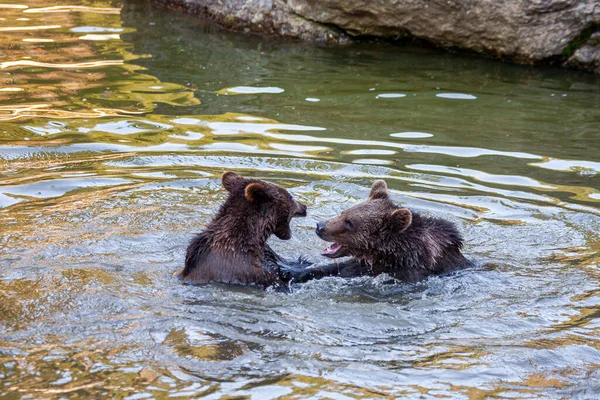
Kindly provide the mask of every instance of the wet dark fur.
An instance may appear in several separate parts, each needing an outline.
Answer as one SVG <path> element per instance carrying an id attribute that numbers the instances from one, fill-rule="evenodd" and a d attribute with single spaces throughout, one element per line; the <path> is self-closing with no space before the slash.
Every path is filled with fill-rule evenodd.
<path id="1" fill-rule="evenodd" d="M 319 224 L 321 228 L 316 233 L 326 241 L 340 241 L 342 248 L 340 256 L 350 255 L 354 258 L 347 261 L 309 268 L 295 275 L 294 280 L 299 282 L 327 276 L 355 277 L 365 275 L 376 276 L 384 272 L 401 281 L 416 282 L 429 276 L 449 273 L 466 267 L 472 264 L 462 255 L 463 238 L 456 228 L 451 222 L 438 218 L 424 216 L 409 210 L 396 206 L 388 196 L 386 183 L 378 180 L 373 186 L 371 194 L 368 200 L 343 212 L 340 216 Z"/>
<path id="2" fill-rule="evenodd" d="M 217 214 L 204 230 L 191 241 L 187 249 L 185 266 L 179 275 L 184 282 L 202 284 L 213 282 L 242 285 L 257 285 L 265 287 L 290 280 L 289 275 L 279 267 L 288 265 L 267 245 L 267 240 L 272 233 L 284 240 L 291 238 L 291 231 L 289 225 L 291 218 L 306 215 L 306 206 L 298 202 L 284 189 L 276 185 L 254 179 L 248 179 L 229 172 L 223 175 L 223 186 L 228 190 L 229 195 Z"/>

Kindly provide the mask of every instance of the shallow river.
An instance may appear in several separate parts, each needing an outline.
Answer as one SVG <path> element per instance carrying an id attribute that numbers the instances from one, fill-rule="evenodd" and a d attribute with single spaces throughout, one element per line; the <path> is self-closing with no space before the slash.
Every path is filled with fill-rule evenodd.
<path id="1" fill-rule="evenodd" d="M 79 0 L 67 2 L 34 0 L 0 7 L 0 397 L 147 397 L 190 396 L 354 398 L 405 397 L 597 398 L 600 394 L 600 150 L 600 76 L 555 68 L 517 66 L 474 57 L 368 44 L 336 49 L 228 33 L 206 23 L 133 1 Z M 294 287 L 290 293 L 213 285 L 202 287 L 183 286 L 170 275 L 182 266 L 186 244 L 210 219 L 225 196 L 218 177 L 227 169 L 283 185 L 309 207 L 309 216 L 293 223 L 294 237 L 288 241 L 271 240 L 272 246 L 286 259 L 304 255 L 318 263 L 324 243 L 314 235 L 314 222 L 329 217 L 365 198 L 374 179 L 385 179 L 397 203 L 454 221 L 466 237 L 465 253 L 477 266 L 450 276 L 432 278 L 417 284 L 391 284 L 383 278 L 329 279 Z"/>

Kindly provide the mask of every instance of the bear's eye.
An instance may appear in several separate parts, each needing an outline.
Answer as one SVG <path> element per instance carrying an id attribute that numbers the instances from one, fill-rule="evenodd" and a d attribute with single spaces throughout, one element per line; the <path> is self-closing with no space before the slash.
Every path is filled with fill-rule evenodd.
<path id="1" fill-rule="evenodd" d="M 346 219 L 344 222 L 345 228 L 348 230 L 352 230 L 354 228 L 353 224 L 350 220 Z"/>

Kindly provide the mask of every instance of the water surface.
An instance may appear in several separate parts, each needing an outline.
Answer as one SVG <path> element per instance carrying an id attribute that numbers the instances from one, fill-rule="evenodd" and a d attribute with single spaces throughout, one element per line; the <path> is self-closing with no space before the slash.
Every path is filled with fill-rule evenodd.
<path id="1" fill-rule="evenodd" d="M 594 75 L 562 69 L 523 67 L 478 58 L 372 44 L 328 48 L 224 32 L 208 24 L 135 1 L 33 1 L 0 6 L 0 397 L 110 397 L 125 398 L 184 396 L 275 398 L 280 397 L 349 398 L 412 397 L 593 398 L 600 395 L 600 275 L 598 265 L 600 246 L 600 79 Z M 465 252 L 478 266 L 451 276 L 432 278 L 417 284 L 390 284 L 385 277 L 348 280 L 332 278 L 292 288 L 290 294 L 214 285 L 203 287 L 182 286 L 170 276 L 182 264 L 187 241 L 208 222 L 225 195 L 218 178 L 225 169 L 280 184 L 309 206 L 309 217 L 294 221 L 294 238 L 285 242 L 274 239 L 271 245 L 287 259 L 303 255 L 318 263 L 324 243 L 312 233 L 316 221 L 332 216 L 366 197 L 373 180 L 385 178 L 397 203 L 454 221 L 466 237 Z"/>

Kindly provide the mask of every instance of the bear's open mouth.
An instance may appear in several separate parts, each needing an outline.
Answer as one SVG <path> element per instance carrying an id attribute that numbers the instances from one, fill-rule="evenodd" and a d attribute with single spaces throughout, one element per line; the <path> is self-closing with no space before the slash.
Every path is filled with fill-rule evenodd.
<path id="1" fill-rule="evenodd" d="M 337 242 L 333 242 L 330 246 L 324 249 L 321 254 L 324 256 L 328 257 L 333 258 L 341 257 L 344 252 L 344 251 L 341 245 Z"/>

